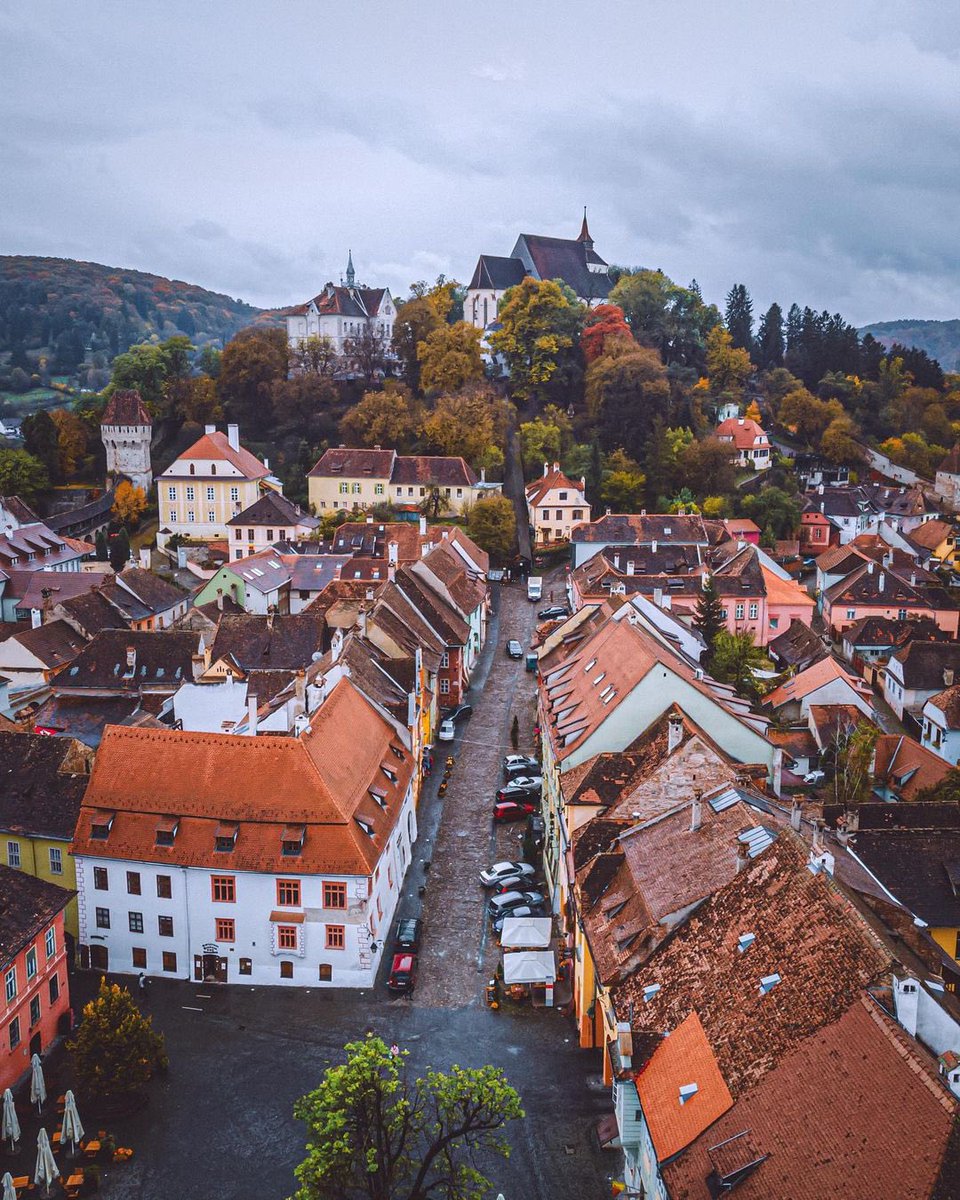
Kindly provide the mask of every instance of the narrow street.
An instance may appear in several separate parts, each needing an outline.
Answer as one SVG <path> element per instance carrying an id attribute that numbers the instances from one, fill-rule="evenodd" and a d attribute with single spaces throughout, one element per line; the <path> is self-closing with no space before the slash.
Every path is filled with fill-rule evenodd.
<path id="1" fill-rule="evenodd" d="M 447 753 L 456 759 L 442 807 L 439 827 L 429 844 L 430 862 L 423 905 L 424 933 L 414 1005 L 459 1007 L 478 1002 L 497 962 L 497 947 L 484 914 L 486 895 L 477 878 L 480 870 L 494 860 L 518 856 L 523 823 L 492 826 L 491 811 L 495 792 L 502 782 L 501 759 L 511 749 L 510 730 L 515 713 L 521 721 L 520 750 L 531 751 L 534 707 L 534 677 L 526 672 L 523 661 L 511 660 L 505 653 L 506 640 L 516 637 L 526 650 L 536 621 L 536 607 L 528 602 L 522 583 L 501 586 L 497 621 L 492 623 L 485 651 L 468 696 L 475 709 L 469 720 L 460 724 L 456 742 L 437 746 L 438 774 Z"/>

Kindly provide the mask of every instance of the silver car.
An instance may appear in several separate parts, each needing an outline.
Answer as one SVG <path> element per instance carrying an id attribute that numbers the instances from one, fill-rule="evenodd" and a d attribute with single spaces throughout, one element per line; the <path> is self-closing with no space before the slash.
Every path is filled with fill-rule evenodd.
<path id="1" fill-rule="evenodd" d="M 504 861 L 495 863 L 485 870 L 480 872 L 480 881 L 483 886 L 488 887 L 493 886 L 508 878 L 521 878 L 532 879 L 535 874 L 535 868 L 526 862 L 516 861 Z"/>

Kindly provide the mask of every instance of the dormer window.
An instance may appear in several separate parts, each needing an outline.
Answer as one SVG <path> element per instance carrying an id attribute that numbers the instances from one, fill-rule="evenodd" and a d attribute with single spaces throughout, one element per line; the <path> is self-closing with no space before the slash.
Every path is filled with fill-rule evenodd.
<path id="1" fill-rule="evenodd" d="M 99 840 L 107 840 L 115 818 L 115 813 L 99 813 L 94 816 L 91 825 L 91 838 Z"/>
<path id="2" fill-rule="evenodd" d="M 373 840 L 374 834 L 374 828 L 371 823 L 361 818 L 355 817 L 356 822 L 363 832 Z"/>
<path id="3" fill-rule="evenodd" d="M 282 855 L 286 857 L 301 856 L 305 840 L 306 828 L 302 825 L 285 827 L 281 835 Z"/>
<path id="4" fill-rule="evenodd" d="M 398 783 L 398 776 L 392 769 L 381 763 L 381 772 L 393 783 Z"/>
<path id="5" fill-rule="evenodd" d="M 404 757 L 404 752 L 402 748 L 396 745 L 391 743 L 390 746 L 391 751 L 398 760 L 403 761 Z"/>
<path id="6" fill-rule="evenodd" d="M 369 794 L 375 803 L 386 812 L 387 806 L 387 802 L 386 793 L 381 789 L 372 786 L 369 790 Z"/>
<path id="7" fill-rule="evenodd" d="M 173 846 L 179 825 L 179 818 L 162 818 L 157 825 L 155 835 L 155 844 L 158 846 Z"/>
<path id="8" fill-rule="evenodd" d="M 219 822 L 215 832 L 215 851 L 223 853 L 232 852 L 235 848 L 239 830 L 239 824 L 231 822 Z"/>

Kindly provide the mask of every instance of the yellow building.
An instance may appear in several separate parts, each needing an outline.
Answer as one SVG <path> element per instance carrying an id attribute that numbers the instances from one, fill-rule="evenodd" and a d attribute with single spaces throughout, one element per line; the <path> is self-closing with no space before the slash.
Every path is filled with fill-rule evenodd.
<path id="1" fill-rule="evenodd" d="M 70 849 L 93 755 L 91 750 L 74 739 L 15 732 L 2 732 L 0 736 L 0 862 L 69 890 L 76 890 L 75 862 Z M 66 933 L 75 940 L 78 935 L 77 900 L 72 898 L 65 912 Z"/>
<path id="2" fill-rule="evenodd" d="M 933 519 L 919 526 L 903 537 L 918 550 L 921 556 L 920 561 L 932 569 L 937 565 L 953 568 L 957 568 L 957 539 L 955 527 L 948 521 Z"/>
<path id="3" fill-rule="evenodd" d="M 174 534 L 193 540 L 227 539 L 229 532 L 228 522 L 239 513 L 252 506 L 265 491 L 282 492 L 280 482 L 270 476 L 268 464 L 261 461 L 240 445 L 238 425 L 229 425 L 227 435 L 217 431 L 215 426 L 207 425 L 203 436 L 185 451 L 162 474 L 157 480 L 160 529 L 157 544 L 162 548 Z"/>
<path id="4" fill-rule="evenodd" d="M 484 497 L 500 491 L 500 483 L 488 483 L 476 474 L 463 458 L 458 456 L 398 455 L 395 450 L 376 447 L 371 449 L 340 447 L 328 449 L 308 474 L 308 491 L 310 506 L 317 515 L 330 511 L 364 509 L 387 503 L 400 510 L 421 511 L 432 505 L 437 513 L 448 512 L 459 513 Z"/>

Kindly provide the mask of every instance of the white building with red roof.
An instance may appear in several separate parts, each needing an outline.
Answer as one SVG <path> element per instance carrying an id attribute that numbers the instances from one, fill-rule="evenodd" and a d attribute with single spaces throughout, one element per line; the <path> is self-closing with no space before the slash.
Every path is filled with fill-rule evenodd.
<path id="1" fill-rule="evenodd" d="M 313 338 L 327 340 L 336 354 L 343 354 L 349 341 L 367 335 L 373 335 L 386 349 L 390 346 L 397 311 L 388 288 L 357 287 L 351 253 L 348 257 L 346 280 L 339 285 L 328 282 L 320 293 L 305 303 L 288 310 L 286 319 L 288 342 L 293 350 Z"/>
<path id="2" fill-rule="evenodd" d="M 360 692 L 347 677 L 336 682 L 300 737 L 230 735 L 112 726 L 105 731 L 82 805 L 72 849 L 76 861 L 81 961 L 99 971 L 259 985 L 371 987 L 379 964 L 378 952 L 389 936 L 417 831 L 415 809 L 416 776 L 409 732 Z"/>
<path id="3" fill-rule="evenodd" d="M 549 464 L 544 462 L 542 475 L 526 486 L 526 500 L 530 525 L 535 535 L 535 542 L 539 545 L 568 541 L 574 526 L 590 520 L 590 507 L 585 496 L 585 478 L 573 481 L 562 472 L 558 463 Z"/>
<path id="4" fill-rule="evenodd" d="M 734 452 L 732 456 L 739 467 L 751 466 L 756 470 L 767 469 L 771 464 L 771 449 L 767 434 L 757 422 L 747 417 L 730 417 L 720 423 L 715 430 L 715 435 L 718 440 L 732 445 Z"/>
<path id="5" fill-rule="evenodd" d="M 197 542 L 228 538 L 230 520 L 253 505 L 265 491 L 283 492 L 281 485 L 270 473 L 268 463 L 260 460 L 240 444 L 238 425 L 229 424 L 226 433 L 218 432 L 215 425 L 207 425 L 203 436 L 184 451 L 157 479 L 160 526 L 157 541 L 161 549 L 174 534 Z"/>

